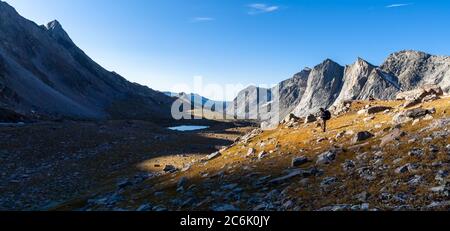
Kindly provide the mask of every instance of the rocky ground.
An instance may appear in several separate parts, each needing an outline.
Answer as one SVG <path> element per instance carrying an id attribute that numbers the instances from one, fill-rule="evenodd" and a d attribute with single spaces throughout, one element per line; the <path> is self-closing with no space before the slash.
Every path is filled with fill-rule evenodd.
<path id="1" fill-rule="evenodd" d="M 73 199 L 114 189 L 116 185 L 120 187 L 127 186 L 130 181 L 137 184 L 160 174 L 166 165 L 170 164 L 177 168 L 183 168 L 185 163 L 196 161 L 208 154 L 233 143 L 235 139 L 253 129 L 244 123 L 230 123 L 210 122 L 211 128 L 207 130 L 187 133 L 173 132 L 149 122 L 135 121 L 111 121 L 109 122 L 44 122 L 28 124 L 20 123 L 16 124 L 6 123 L 0 124 L 0 210 L 46 210 L 57 207 Z"/>
<path id="2" fill-rule="evenodd" d="M 450 98 L 445 97 L 418 104 L 410 108 L 403 108 L 404 101 L 357 101 L 350 103 L 344 112 L 330 121 L 327 133 L 322 133 L 315 123 L 305 124 L 301 121 L 291 120 L 272 131 L 255 130 L 241 138 L 232 145 L 220 151 L 198 160 L 185 162 L 183 169 L 167 165 L 165 171 L 151 171 L 155 176 L 143 181 L 130 178 L 116 184 L 114 189 L 96 194 L 87 195 L 54 208 L 58 210 L 137 210 L 141 211 L 188 210 L 213 210 L 217 211 L 246 210 L 265 211 L 358 210 L 446 210 L 450 209 L 449 165 L 450 161 Z M 149 168 L 159 165 L 152 163 L 146 163 Z"/>

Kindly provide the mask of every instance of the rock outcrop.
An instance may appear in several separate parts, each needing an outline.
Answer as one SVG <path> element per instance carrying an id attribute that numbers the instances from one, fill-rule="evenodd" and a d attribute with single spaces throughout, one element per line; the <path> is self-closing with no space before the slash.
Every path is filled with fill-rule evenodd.
<path id="1" fill-rule="evenodd" d="M 443 91 L 442 90 L 439 86 L 433 85 L 426 85 L 416 89 L 399 93 L 396 97 L 397 100 L 406 100 L 406 101 L 403 106 L 406 108 L 412 107 L 417 105 L 423 102 L 432 101 L 438 99 L 439 99 L 439 97 L 443 95 Z"/>
<path id="2" fill-rule="evenodd" d="M 431 55 L 423 52 L 407 50 L 409 51 L 402 51 L 391 54 L 380 67 L 380 69 L 393 74 L 398 77 L 399 83 L 404 90 L 411 90 L 424 85 L 431 84 L 440 86 L 444 91 L 448 92 L 450 89 L 450 57 L 446 56 L 439 56 Z"/>

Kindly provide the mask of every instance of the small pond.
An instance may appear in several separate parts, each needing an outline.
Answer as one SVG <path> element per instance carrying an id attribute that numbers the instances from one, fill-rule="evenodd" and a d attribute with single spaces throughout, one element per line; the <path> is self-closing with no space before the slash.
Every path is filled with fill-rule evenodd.
<path id="1" fill-rule="evenodd" d="M 184 125 L 180 126 L 172 127 L 167 128 L 174 131 L 182 131 L 180 132 L 192 131 L 203 130 L 209 128 L 209 126 L 205 126 L 189 125 Z"/>

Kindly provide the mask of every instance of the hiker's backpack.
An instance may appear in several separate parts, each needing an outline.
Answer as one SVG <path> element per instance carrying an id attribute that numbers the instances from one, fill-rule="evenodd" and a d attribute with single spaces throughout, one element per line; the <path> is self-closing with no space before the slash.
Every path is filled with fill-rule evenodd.
<path id="1" fill-rule="evenodd" d="M 330 120 L 331 118 L 331 112 L 327 110 L 327 112 L 326 110 L 323 114 L 323 118 L 322 119 L 326 120 Z"/>

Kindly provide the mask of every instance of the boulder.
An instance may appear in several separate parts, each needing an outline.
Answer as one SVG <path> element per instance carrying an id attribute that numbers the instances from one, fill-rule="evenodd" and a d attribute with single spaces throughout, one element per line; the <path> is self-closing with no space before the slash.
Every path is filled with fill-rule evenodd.
<path id="1" fill-rule="evenodd" d="M 317 118 L 313 115 L 312 114 L 308 115 L 305 119 L 305 124 L 312 123 L 317 121 Z"/>
<path id="2" fill-rule="evenodd" d="M 356 169 L 356 165 L 354 161 L 350 160 L 347 160 L 341 165 L 344 170 L 344 171 L 349 172 L 353 170 L 355 167 Z"/>
<path id="3" fill-rule="evenodd" d="M 421 103 L 424 102 L 437 99 L 441 96 L 443 95 L 443 91 L 439 86 L 433 85 L 426 85 L 417 89 L 409 91 L 399 93 L 396 98 L 398 100 L 406 100 L 405 104 L 403 104 L 403 107 L 408 108 L 408 107 L 412 107 Z"/>
<path id="4" fill-rule="evenodd" d="M 246 156 L 249 157 L 255 154 L 255 149 L 251 148 L 250 148 L 247 153 Z"/>
<path id="5" fill-rule="evenodd" d="M 438 128 L 443 129 L 447 127 L 450 127 L 450 118 L 444 118 L 436 120 L 429 125 L 426 129 L 427 130 L 440 129 Z"/>
<path id="6" fill-rule="evenodd" d="M 441 87 L 436 85 L 430 84 L 431 85 L 426 85 L 422 86 L 422 90 L 423 88 L 430 96 L 430 94 L 434 94 L 438 96 L 443 96 L 444 94 L 444 93 Z"/>
<path id="7" fill-rule="evenodd" d="M 401 124 L 409 122 L 413 120 L 413 119 L 410 118 L 406 116 L 404 112 L 401 112 L 397 114 L 393 117 L 392 122 L 394 124 Z"/>
<path id="8" fill-rule="evenodd" d="M 363 122 L 367 123 L 375 119 L 375 117 L 374 116 L 370 116 L 370 117 L 365 118 L 364 117 Z"/>
<path id="9" fill-rule="evenodd" d="M 407 100 L 402 106 L 402 107 L 407 108 L 413 107 L 421 103 L 423 101 L 420 99 L 414 99 L 412 100 Z"/>
<path id="10" fill-rule="evenodd" d="M 340 152 L 340 150 L 334 149 L 332 150 L 330 150 L 319 155 L 317 160 L 316 163 L 318 165 L 329 164 L 336 159 L 337 156 Z"/>
<path id="11" fill-rule="evenodd" d="M 439 96 L 438 96 L 434 94 L 433 95 L 429 95 L 423 98 L 422 101 L 423 103 L 426 102 L 434 101 L 439 99 Z"/>
<path id="12" fill-rule="evenodd" d="M 292 167 L 298 167 L 305 164 L 309 162 L 308 158 L 303 156 L 295 158 L 292 161 Z"/>
<path id="13" fill-rule="evenodd" d="M 426 92 L 424 89 L 420 88 L 419 88 L 417 89 L 416 89 L 408 91 L 398 93 L 396 97 L 396 100 L 404 100 L 408 101 L 413 100 L 420 98 L 422 98 L 426 96 Z"/>
<path id="14" fill-rule="evenodd" d="M 440 150 L 438 146 L 434 145 L 430 145 L 429 151 L 433 154 L 435 154 L 439 152 Z"/>
<path id="15" fill-rule="evenodd" d="M 431 95 L 442 96 L 444 93 L 441 87 L 440 87 L 436 85 L 425 85 L 423 86 L 413 90 L 398 93 L 396 97 L 397 100 L 410 100 L 422 98 L 426 97 L 427 95 Z"/>
<path id="16" fill-rule="evenodd" d="M 361 109 L 363 110 L 360 110 L 356 113 L 359 115 L 363 115 L 367 113 L 367 110 L 365 109 Z"/>
<path id="17" fill-rule="evenodd" d="M 265 158 L 269 155 L 267 153 L 263 151 L 264 152 L 259 153 L 258 158 L 260 160 Z"/>
<path id="18" fill-rule="evenodd" d="M 312 169 L 305 169 L 307 170 L 300 169 L 296 169 L 288 173 L 287 175 L 283 176 L 273 179 L 268 182 L 270 184 L 281 184 L 292 179 L 292 178 L 299 177 L 309 177 L 311 176 L 320 174 L 320 172 L 321 170 L 314 168 L 310 168 Z"/>
<path id="19" fill-rule="evenodd" d="M 412 179 L 407 182 L 408 185 L 413 187 L 418 186 L 424 181 L 424 178 L 423 177 L 419 175 L 415 175 Z"/>
<path id="20" fill-rule="evenodd" d="M 392 122 L 395 124 L 400 124 L 415 120 L 415 119 L 419 119 L 424 117 L 430 114 L 434 114 L 435 113 L 435 109 L 431 109 L 415 108 L 416 109 L 412 109 L 404 111 L 403 111 L 395 115 Z"/>
<path id="21" fill-rule="evenodd" d="M 217 158 L 221 156 L 222 154 L 220 152 L 217 152 L 213 153 L 207 156 L 206 159 L 208 160 L 212 160 Z"/>
<path id="22" fill-rule="evenodd" d="M 327 178 L 323 179 L 324 180 L 320 183 L 321 187 L 327 187 L 336 183 L 337 182 L 337 178 L 333 177 L 325 177 Z"/>
<path id="23" fill-rule="evenodd" d="M 335 138 L 338 139 L 342 138 L 342 136 L 343 138 L 346 133 L 345 131 L 341 131 L 343 132 L 339 132 L 336 136 Z"/>
<path id="24" fill-rule="evenodd" d="M 386 110 L 390 110 L 392 109 L 391 107 L 383 106 L 375 106 L 371 107 L 370 106 L 367 110 L 366 108 L 366 114 L 371 115 L 386 111 Z"/>
<path id="25" fill-rule="evenodd" d="M 395 173 L 400 174 L 401 174 L 405 173 L 409 171 L 409 164 L 405 164 L 407 165 L 404 165 L 400 167 L 395 170 Z"/>
<path id="26" fill-rule="evenodd" d="M 162 170 L 165 172 L 171 172 L 169 173 L 177 171 L 177 168 L 175 166 L 171 165 L 166 165 L 164 169 Z"/>
<path id="27" fill-rule="evenodd" d="M 424 117 L 429 114 L 433 114 L 433 110 L 424 109 L 420 108 L 415 108 L 417 109 L 412 109 L 405 112 L 405 115 L 410 118 L 415 119 L 419 118 Z"/>
<path id="28" fill-rule="evenodd" d="M 426 115 L 423 119 L 423 120 L 428 121 L 432 120 L 435 118 L 431 115 L 430 114 Z"/>
<path id="29" fill-rule="evenodd" d="M 402 131 L 398 128 L 395 128 L 394 130 L 387 135 L 382 138 L 380 146 L 383 147 L 387 145 L 389 143 L 395 140 L 397 140 L 406 135 L 406 133 Z"/>
<path id="30" fill-rule="evenodd" d="M 375 136 L 371 133 L 367 131 L 362 131 L 364 132 L 358 132 L 352 140 L 353 143 L 356 143 L 367 140 Z"/>
<path id="31" fill-rule="evenodd" d="M 443 182 L 445 182 L 447 177 L 449 176 L 449 172 L 446 170 L 439 170 L 435 177 L 435 180 L 442 183 Z"/>
<path id="32" fill-rule="evenodd" d="M 284 123 L 295 122 L 301 121 L 300 120 L 300 118 L 296 116 L 294 115 L 296 114 L 291 113 L 285 118 Z"/>
<path id="33" fill-rule="evenodd" d="M 412 149 L 411 151 L 409 151 L 408 155 L 412 157 L 422 157 L 424 155 L 424 151 L 423 150 L 418 148 L 416 148 Z"/>
<path id="34" fill-rule="evenodd" d="M 346 113 L 350 111 L 352 103 L 352 101 L 345 101 L 336 105 L 331 108 L 330 107 L 330 111 L 332 111 L 335 116 L 338 116 Z"/>

